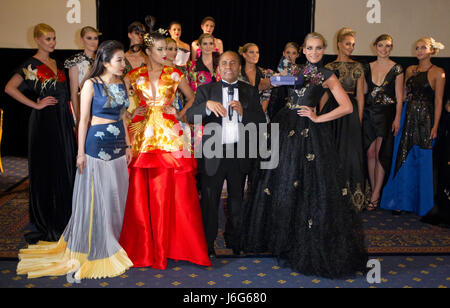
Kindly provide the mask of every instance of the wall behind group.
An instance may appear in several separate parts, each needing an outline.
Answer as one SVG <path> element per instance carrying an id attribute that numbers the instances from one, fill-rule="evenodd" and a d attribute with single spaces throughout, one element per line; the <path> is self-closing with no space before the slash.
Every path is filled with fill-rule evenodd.
<path id="1" fill-rule="evenodd" d="M 448 47 L 439 53 L 438 57 L 450 57 L 450 0 L 430 0 L 426 1 L 416 0 L 316 0 L 315 30 L 323 34 L 329 43 L 327 54 L 336 54 L 336 35 L 339 29 L 345 26 L 350 27 L 357 31 L 355 55 L 373 55 L 372 42 L 381 34 L 386 33 L 391 35 L 394 40 L 394 49 L 391 56 L 402 57 L 414 57 L 414 44 L 418 38 L 431 36 Z"/>
<path id="2" fill-rule="evenodd" d="M 261 46 L 260 64 L 264 67 L 276 68 L 284 45 L 287 41 L 295 41 L 301 44 L 306 33 L 311 30 L 311 17 L 314 17 L 315 30 L 324 34 L 329 42 L 325 63 L 333 61 L 336 53 L 335 40 L 336 32 L 343 26 L 353 27 L 357 32 L 356 61 L 367 62 L 376 60 L 370 45 L 379 34 L 390 33 L 394 38 L 393 60 L 399 63 L 405 68 L 418 62 L 412 51 L 414 42 L 422 36 L 429 35 L 448 46 L 432 62 L 450 72 L 450 19 L 447 14 L 450 10 L 450 0 L 277 0 L 231 0 L 221 3 L 209 0 L 174 0 L 166 2 L 147 0 L 3 0 L 0 3 L 0 16 L 2 23 L 0 30 L 0 58 L 5 59 L 1 68 L 0 89 L 2 90 L 18 65 L 37 52 L 32 36 L 33 25 L 44 22 L 56 29 L 57 49 L 51 56 L 61 62 L 81 49 L 79 38 L 79 30 L 85 26 L 98 26 L 103 34 L 100 39 L 117 39 L 128 45 L 127 26 L 134 20 L 142 21 L 148 13 L 157 17 L 157 27 L 167 27 L 168 23 L 175 19 L 183 24 L 183 40 L 189 43 L 201 34 L 200 23 L 201 19 L 209 14 L 217 19 L 216 35 L 224 40 L 225 48 L 233 50 L 251 40 Z M 1 155 L 25 156 L 27 152 L 27 122 L 31 109 L 15 101 L 0 90 L 0 108 L 4 109 L 3 137 L 1 148 Z M 314 16 L 310 16 L 315 3 L 316 12 Z M 306 60 L 303 56 L 297 61 L 301 63 Z M 450 89 L 448 77 L 446 89 Z"/>
<path id="3" fill-rule="evenodd" d="M 97 17 L 96 0 L 1 0 L 0 19 L 3 25 L 0 29 L 0 48 L 12 48 L 23 49 L 36 48 L 33 38 L 33 28 L 36 24 L 43 23 L 48 24 L 54 28 L 56 32 L 58 49 L 80 49 L 82 48 L 79 38 L 81 28 L 85 26 L 91 26 L 96 27 L 97 23 Z"/>

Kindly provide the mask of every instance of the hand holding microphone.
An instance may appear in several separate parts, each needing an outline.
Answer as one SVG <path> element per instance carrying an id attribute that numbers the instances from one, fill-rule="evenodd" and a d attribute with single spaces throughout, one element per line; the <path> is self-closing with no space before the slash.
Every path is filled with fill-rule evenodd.
<path id="1" fill-rule="evenodd" d="M 229 103 L 228 110 L 228 116 L 230 121 L 232 121 L 233 113 L 233 109 L 231 105 L 234 99 L 234 88 L 232 87 L 228 87 L 228 105 Z"/>

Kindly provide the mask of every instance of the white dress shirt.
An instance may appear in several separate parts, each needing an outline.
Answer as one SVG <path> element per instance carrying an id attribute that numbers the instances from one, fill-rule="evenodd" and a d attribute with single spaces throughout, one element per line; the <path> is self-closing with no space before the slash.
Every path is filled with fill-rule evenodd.
<path id="1" fill-rule="evenodd" d="M 228 114 L 229 97 L 228 96 L 228 88 L 224 86 L 222 89 L 222 103 L 223 107 L 227 110 L 227 116 L 222 119 L 222 144 L 233 144 L 239 142 L 239 123 L 242 122 L 242 116 L 239 115 L 237 111 L 233 110 L 232 120 L 230 121 Z M 235 87 L 234 92 L 233 101 L 239 101 L 239 90 Z M 206 112 L 208 116 L 212 113 L 207 107 Z M 236 81 L 233 85 L 238 83 Z"/>

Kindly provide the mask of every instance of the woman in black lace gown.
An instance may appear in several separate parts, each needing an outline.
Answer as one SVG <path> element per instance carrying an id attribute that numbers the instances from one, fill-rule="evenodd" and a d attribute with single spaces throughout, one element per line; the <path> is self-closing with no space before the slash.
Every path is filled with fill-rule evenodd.
<path id="1" fill-rule="evenodd" d="M 336 119 L 352 112 L 353 108 L 350 100 L 335 75 L 320 65 L 326 45 L 325 39 L 319 33 L 311 33 L 305 39 L 303 50 L 309 62 L 299 70 L 305 79 L 304 85 L 289 89 L 289 103 L 277 115 L 274 122 L 279 123 L 279 153 L 271 153 L 279 156 L 279 165 L 274 169 L 262 171 L 254 190 L 249 192 L 242 249 L 247 252 L 270 252 L 286 265 L 305 275 L 332 278 L 342 278 L 355 275 L 357 271 L 363 271 L 366 265 L 367 258 L 364 247 L 362 230 L 356 213 L 351 204 L 339 164 L 338 155 L 333 145 L 333 136 L 330 126 L 321 123 Z M 329 113 L 317 116 L 315 111 L 326 88 L 330 90 L 340 106 Z"/>
<path id="2" fill-rule="evenodd" d="M 350 28 L 342 28 L 338 33 L 337 37 L 338 57 L 335 61 L 328 64 L 324 67 L 335 73 L 351 100 L 353 105 L 353 113 L 350 114 L 329 123 L 334 131 L 337 149 L 341 160 L 345 178 L 347 179 L 346 185 L 354 207 L 358 210 L 364 209 L 365 205 L 365 175 L 361 125 L 362 121 L 364 106 L 364 69 L 361 63 L 354 61 L 350 57 L 355 47 L 355 37 L 356 33 Z M 335 108 L 339 106 L 335 99 L 327 93 L 320 102 L 325 105 L 321 109 L 321 114 L 327 113 Z"/>
<path id="3" fill-rule="evenodd" d="M 37 54 L 24 62 L 17 70 L 6 86 L 5 92 L 21 103 L 33 109 L 29 120 L 28 153 L 30 192 L 30 220 L 35 226 L 37 231 L 25 235 L 27 243 L 33 244 L 40 240 L 47 241 L 58 241 L 71 216 L 72 202 L 72 195 L 75 177 L 76 147 L 74 131 L 74 121 L 69 110 L 70 95 L 63 65 L 50 58 L 50 53 L 54 51 L 56 42 L 54 29 L 45 24 L 38 24 L 34 30 L 34 38 L 38 46 Z"/>
<path id="4" fill-rule="evenodd" d="M 402 67 L 389 59 L 393 46 L 393 40 L 391 36 L 384 34 L 377 38 L 373 44 L 377 53 L 377 61 L 365 65 L 365 75 L 368 91 L 365 101 L 365 105 L 363 119 L 363 137 L 364 147 L 367 153 L 368 165 L 368 175 L 372 190 L 371 198 L 367 208 L 370 212 L 374 210 L 380 205 L 382 187 L 387 181 L 390 171 L 393 154 L 394 137 L 398 134 L 403 104 L 403 97 L 404 75 Z"/>

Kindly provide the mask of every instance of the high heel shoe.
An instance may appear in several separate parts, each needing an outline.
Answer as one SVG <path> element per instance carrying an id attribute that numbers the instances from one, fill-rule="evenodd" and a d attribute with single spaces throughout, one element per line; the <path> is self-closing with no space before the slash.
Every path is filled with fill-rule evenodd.
<path id="1" fill-rule="evenodd" d="M 371 212 L 375 210 L 379 207 L 380 201 L 380 199 L 377 200 L 369 202 L 368 207 L 367 205 L 367 209 L 370 213 Z"/>

